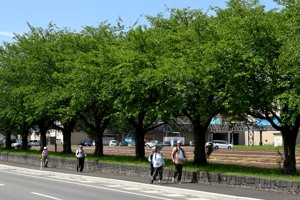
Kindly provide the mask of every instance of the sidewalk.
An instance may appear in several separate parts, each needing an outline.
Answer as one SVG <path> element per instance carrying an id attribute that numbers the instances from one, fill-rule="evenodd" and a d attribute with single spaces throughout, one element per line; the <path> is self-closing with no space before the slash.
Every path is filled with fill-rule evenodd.
<path id="1" fill-rule="evenodd" d="M 110 181 L 119 181 L 130 186 L 137 183 L 141 187 L 149 187 L 153 188 L 157 187 L 157 190 L 162 191 L 162 186 L 166 186 L 168 190 L 174 190 L 173 193 L 189 193 L 196 192 L 199 197 L 212 199 L 229 200 L 252 200 L 256 199 L 275 200 L 300 200 L 300 196 L 295 194 L 289 194 L 277 192 L 273 192 L 238 188 L 219 185 L 214 185 L 194 183 L 188 183 L 184 182 L 180 184 L 171 183 L 171 180 L 163 180 L 161 187 L 156 181 L 154 184 L 149 184 L 149 180 L 141 177 L 134 176 L 122 175 L 107 173 L 84 171 L 84 173 L 77 173 L 75 169 L 74 170 L 55 168 L 44 168 L 43 171 L 55 172 L 72 174 L 76 174 L 84 176 L 95 177 L 99 177 L 109 179 L 113 179 Z M 21 167 L 38 170 L 40 169 L 38 166 L 21 163 L 10 162 L 6 161 L 0 161 L 0 164 L 3 164 L 11 166 Z"/>

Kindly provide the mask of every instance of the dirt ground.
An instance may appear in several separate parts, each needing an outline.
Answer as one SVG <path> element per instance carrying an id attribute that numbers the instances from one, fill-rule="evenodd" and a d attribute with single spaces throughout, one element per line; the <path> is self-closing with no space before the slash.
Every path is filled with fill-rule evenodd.
<path id="1" fill-rule="evenodd" d="M 279 156 L 277 151 L 265 151 L 249 150 L 219 149 L 214 151 L 210 157 L 209 162 L 216 163 L 235 164 L 245 166 L 253 166 L 265 168 L 278 168 L 278 164 L 276 160 L 280 160 L 280 156 Z M 114 146 L 104 146 L 104 154 L 109 155 L 130 155 L 135 156 L 135 147 L 128 146 L 124 147 Z M 193 160 L 193 155 L 194 147 L 184 146 L 184 149 L 188 160 Z M 161 150 L 165 158 L 170 158 L 172 147 L 165 147 Z M 94 146 L 85 146 L 83 148 L 87 154 L 94 154 Z M 297 169 L 300 169 L 300 152 L 296 152 Z M 145 146 L 146 156 L 149 154 L 151 149 Z M 54 146 L 47 146 L 50 152 L 55 150 Z M 62 151 L 62 146 L 57 146 L 57 152 Z M 72 151 L 75 152 L 77 148 L 77 145 L 72 146 Z M 33 147 L 33 149 L 39 149 L 39 147 Z"/>

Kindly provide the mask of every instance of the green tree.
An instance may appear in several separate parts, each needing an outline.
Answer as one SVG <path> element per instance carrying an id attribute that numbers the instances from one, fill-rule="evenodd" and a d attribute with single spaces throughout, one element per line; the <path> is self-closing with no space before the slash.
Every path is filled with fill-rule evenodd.
<path id="1" fill-rule="evenodd" d="M 143 26 L 138 26 L 137 28 L 129 30 L 125 35 L 124 41 L 121 53 L 123 54 L 122 63 L 118 66 L 114 68 L 114 76 L 112 84 L 118 96 L 114 102 L 114 106 L 116 110 L 115 116 L 121 121 L 124 119 L 128 121 L 134 130 L 135 136 L 136 158 L 144 160 L 145 156 L 144 137 L 147 132 L 161 125 L 156 124 L 155 122 L 163 117 L 163 96 L 161 92 L 163 84 L 157 77 L 160 75 L 157 69 L 160 67 L 160 55 L 162 45 L 159 39 L 161 36 L 157 30 Z"/>
<path id="2" fill-rule="evenodd" d="M 281 19 L 283 23 L 279 29 L 278 39 L 282 44 L 280 51 L 278 66 L 278 72 L 281 76 L 281 80 L 278 87 L 282 88 L 282 93 L 277 96 L 275 100 L 278 102 L 280 110 L 280 126 L 276 127 L 277 129 L 281 131 L 283 139 L 285 157 L 283 165 L 284 173 L 293 175 L 297 173 L 295 153 L 295 147 L 300 125 L 300 107 L 299 109 L 300 98 L 299 77 L 300 79 L 299 66 L 300 61 L 299 56 L 299 43 L 300 39 L 299 30 L 300 22 L 299 17 L 300 5 L 300 1 L 286 1 L 280 13 Z"/>
<path id="3" fill-rule="evenodd" d="M 33 125 L 33 121 L 30 117 L 31 111 L 28 107 L 26 99 L 31 93 L 30 85 L 28 85 L 30 78 L 30 74 L 28 74 L 28 66 L 31 62 L 26 58 L 26 51 L 19 41 L 17 43 L 11 44 L 6 43 L 4 48 L 1 48 L 0 54 L 1 62 L 1 69 L 0 73 L 1 79 L 1 109 L 1 117 L 2 123 L 8 123 L 4 127 L 9 140 L 12 133 L 15 135 L 20 135 L 22 140 L 22 148 L 27 150 L 27 138 L 30 133 L 31 129 Z M 8 148 L 9 143 L 5 144 Z"/>
<path id="4" fill-rule="evenodd" d="M 227 87 L 227 92 L 228 98 L 226 102 L 230 117 L 242 117 L 246 118 L 250 115 L 256 118 L 265 119 L 269 121 L 274 128 L 281 131 L 284 143 L 285 159 L 283 169 L 284 173 L 293 175 L 296 174 L 295 151 L 295 144 L 300 123 L 299 118 L 299 113 L 296 108 L 295 104 L 290 103 L 291 94 L 295 95 L 294 90 L 294 84 L 291 84 L 297 76 L 292 76 L 286 64 L 280 62 L 285 52 L 284 49 L 289 42 L 281 37 L 284 34 L 289 34 L 286 31 L 288 21 L 281 12 L 285 11 L 273 10 L 266 11 L 265 6 L 261 5 L 256 1 L 245 1 L 233 0 L 228 2 L 228 8 L 223 10 L 218 10 L 217 15 L 218 21 L 216 25 L 219 31 L 218 34 L 220 38 L 215 52 L 215 56 L 222 66 L 226 69 L 229 76 Z M 274 123 L 276 118 L 279 124 Z"/>
<path id="5" fill-rule="evenodd" d="M 211 24 L 213 18 L 204 13 L 200 10 L 182 9 L 170 9 L 168 18 L 160 14 L 156 17 L 150 18 L 151 23 L 158 29 L 163 29 L 165 35 L 163 44 L 166 46 L 164 48 L 165 52 L 162 63 L 164 64 L 161 72 L 165 74 L 165 80 L 168 97 L 167 107 L 175 117 L 186 118 L 192 123 L 195 141 L 194 162 L 201 165 L 207 165 L 207 160 L 205 150 L 206 131 L 213 117 L 214 117 L 224 109 L 222 103 L 225 95 L 223 94 L 225 86 L 226 74 L 223 70 L 211 56 L 211 47 L 215 44 L 214 28 Z"/>
<path id="6" fill-rule="evenodd" d="M 112 69 L 116 66 L 120 64 L 119 57 L 120 39 L 117 33 L 118 29 L 102 22 L 98 27 L 85 27 L 83 31 L 78 36 L 76 41 L 77 51 L 76 68 L 68 76 L 68 82 L 67 89 L 72 97 L 70 103 L 70 109 L 75 111 L 79 118 L 79 123 L 76 129 L 85 131 L 91 138 L 95 140 L 96 145 L 94 154 L 97 156 L 103 156 L 103 145 L 102 140 L 103 134 L 110 121 L 110 117 L 113 113 L 113 103 L 117 95 L 111 91 L 112 73 Z"/>

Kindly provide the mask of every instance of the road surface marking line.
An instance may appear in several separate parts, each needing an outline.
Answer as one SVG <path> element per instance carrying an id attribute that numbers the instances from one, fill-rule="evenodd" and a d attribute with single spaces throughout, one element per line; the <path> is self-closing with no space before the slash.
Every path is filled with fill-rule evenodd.
<path id="1" fill-rule="evenodd" d="M 116 187 L 121 188 L 123 186 L 121 185 L 105 185 L 108 187 Z"/>
<path id="2" fill-rule="evenodd" d="M 138 188 L 134 188 L 124 187 L 124 189 L 129 190 L 141 190 Z"/>
<path id="3" fill-rule="evenodd" d="M 59 200 L 63 200 L 55 197 L 42 194 L 34 192 L 30 192 L 33 194 L 39 196 L 45 197 L 50 199 Z"/>
<path id="4" fill-rule="evenodd" d="M 4 184 L 0 184 L 0 186 L 4 186 Z"/>
<path id="5" fill-rule="evenodd" d="M 162 193 L 161 195 L 162 195 L 170 197 L 182 197 L 187 195 L 175 194 L 166 194 Z"/>
<path id="6" fill-rule="evenodd" d="M 154 194 L 152 193 L 155 193 L 157 194 L 157 191 L 140 191 L 142 192 L 151 194 L 150 193 Z"/>
<path id="7" fill-rule="evenodd" d="M 162 197 L 152 196 L 144 194 L 136 193 L 137 192 L 124 191 L 116 189 L 104 187 L 98 186 L 88 185 L 80 183 L 68 181 L 66 180 L 56 180 L 48 177 L 44 177 L 36 176 L 25 174 L 10 172 L 2 172 L 5 173 L 10 173 L 23 176 L 31 177 L 39 179 L 49 180 L 59 182 L 67 183 L 71 184 L 78 185 L 95 188 L 106 190 L 113 191 L 121 193 L 131 194 L 133 195 L 147 197 L 154 199 L 169 200 L 173 200 L 171 199 Z M 53 197 L 49 196 L 48 198 L 52 198 L 56 200 L 63 200 Z M 40 195 L 37 193 L 31 192 L 37 195 Z"/>
<path id="8" fill-rule="evenodd" d="M 95 183 L 95 181 L 91 181 L 86 180 L 82 181 L 79 182 L 83 183 Z"/>
<path id="9" fill-rule="evenodd" d="M 210 199 L 204 198 L 188 198 L 185 200 L 208 200 Z"/>

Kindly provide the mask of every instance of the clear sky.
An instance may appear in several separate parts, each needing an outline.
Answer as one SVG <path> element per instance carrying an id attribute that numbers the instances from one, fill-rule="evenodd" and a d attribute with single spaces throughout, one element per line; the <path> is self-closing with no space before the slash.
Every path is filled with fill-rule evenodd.
<path id="1" fill-rule="evenodd" d="M 1 7 L 0 16 L 1 20 L 0 33 L 0 46 L 5 41 L 12 42 L 13 33 L 22 34 L 29 31 L 27 24 L 27 22 L 34 27 L 38 27 L 47 28 L 47 26 L 50 22 L 57 25 L 60 29 L 66 27 L 78 32 L 85 26 L 92 26 L 96 27 L 100 22 L 107 21 L 114 24 L 120 16 L 126 26 L 132 25 L 138 18 L 142 23 L 144 18 L 139 17 L 142 15 L 155 15 L 166 10 L 166 7 L 171 8 L 184 8 L 189 7 L 193 9 L 208 9 L 210 5 L 213 6 L 218 6 L 222 8 L 226 8 L 226 0 L 1 0 Z M 278 6 L 272 0 L 260 0 L 261 4 L 266 5 L 268 9 L 276 7 Z"/>

